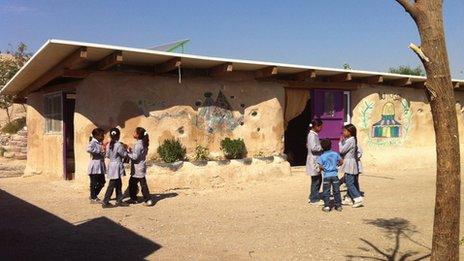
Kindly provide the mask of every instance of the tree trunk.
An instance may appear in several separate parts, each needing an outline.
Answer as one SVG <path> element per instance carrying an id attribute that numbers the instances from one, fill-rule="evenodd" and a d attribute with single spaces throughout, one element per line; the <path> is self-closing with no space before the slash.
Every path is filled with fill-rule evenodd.
<path id="1" fill-rule="evenodd" d="M 432 112 L 436 141 L 437 166 L 436 187 L 436 196 L 432 248 L 431 260 L 459 260 L 460 200 L 460 158 L 456 104 L 450 72 L 444 32 L 443 17 L 443 0 L 416 0 L 414 3 L 408 0 L 397 0 L 413 18 L 418 28 L 421 40 L 421 50 L 425 56 L 419 56 L 425 68 L 427 75 L 427 81 L 426 86 Z"/>

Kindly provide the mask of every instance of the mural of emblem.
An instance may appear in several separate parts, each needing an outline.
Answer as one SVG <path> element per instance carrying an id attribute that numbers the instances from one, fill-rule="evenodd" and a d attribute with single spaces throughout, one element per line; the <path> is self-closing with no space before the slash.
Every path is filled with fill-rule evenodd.
<path id="1" fill-rule="evenodd" d="M 409 101 L 396 95 L 384 95 L 380 102 L 368 101 L 364 101 L 361 106 L 360 117 L 361 122 L 360 125 L 362 131 L 365 132 L 368 139 L 367 141 L 368 145 L 381 146 L 399 145 L 404 142 L 408 135 L 411 126 L 412 112 Z M 372 119 L 372 112 L 375 110 L 381 108 L 381 115 L 380 119 Z M 397 120 L 398 117 L 401 120 Z"/>
<path id="2" fill-rule="evenodd" d="M 388 102 L 383 106 L 381 120 L 376 123 L 372 126 L 372 137 L 381 138 L 397 138 L 401 136 L 401 124 L 395 120 L 395 108 L 393 102 Z"/>

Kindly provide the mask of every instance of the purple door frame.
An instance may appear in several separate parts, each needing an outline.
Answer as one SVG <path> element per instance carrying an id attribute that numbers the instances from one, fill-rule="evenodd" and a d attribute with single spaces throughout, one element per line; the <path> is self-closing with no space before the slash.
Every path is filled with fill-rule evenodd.
<path id="1" fill-rule="evenodd" d="M 339 150 L 338 142 L 340 137 L 342 133 L 342 129 L 344 124 L 344 90 L 313 89 L 311 92 L 312 114 L 312 118 L 315 119 L 317 118 L 323 120 L 323 128 L 319 135 L 321 139 L 329 138 L 332 142 L 332 150 L 337 151 Z"/>

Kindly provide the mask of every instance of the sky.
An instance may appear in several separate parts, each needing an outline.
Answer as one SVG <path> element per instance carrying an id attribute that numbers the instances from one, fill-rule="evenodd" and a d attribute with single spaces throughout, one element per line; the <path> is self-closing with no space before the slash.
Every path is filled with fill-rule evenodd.
<path id="1" fill-rule="evenodd" d="M 408 47 L 410 42 L 420 44 L 417 28 L 408 14 L 393 0 L 288 0 L 284 1 L 254 0 L 176 0 L 172 1 L 112 0 L 78 0 L 34 0 L 28 1 L 0 0 L 0 51 L 10 50 L 21 41 L 27 44 L 30 51 L 34 52 L 49 39 L 62 39 L 143 48 L 187 38 L 192 41 L 186 46 L 185 53 L 232 58 L 340 68 L 347 62 L 355 70 L 387 71 L 391 67 L 402 65 L 418 66 L 420 62 L 417 57 Z M 444 9 L 446 38 L 453 78 L 464 79 L 464 0 L 446 0 Z"/>

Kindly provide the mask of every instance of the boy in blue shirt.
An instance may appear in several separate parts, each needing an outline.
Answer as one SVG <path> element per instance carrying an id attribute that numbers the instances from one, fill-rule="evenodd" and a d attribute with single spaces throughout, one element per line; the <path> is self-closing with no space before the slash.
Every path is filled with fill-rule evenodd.
<path id="1" fill-rule="evenodd" d="M 331 209 L 329 205 L 330 199 L 330 192 L 332 187 L 335 203 L 335 209 L 338 211 L 342 211 L 340 189 L 340 184 L 338 176 L 338 171 L 337 166 L 341 165 L 343 161 L 342 160 L 339 154 L 331 150 L 331 142 L 328 138 L 321 141 L 321 146 L 324 152 L 319 158 L 317 162 L 319 166 L 323 172 L 323 194 L 324 206 L 322 210 L 325 212 L 329 212 Z"/>

